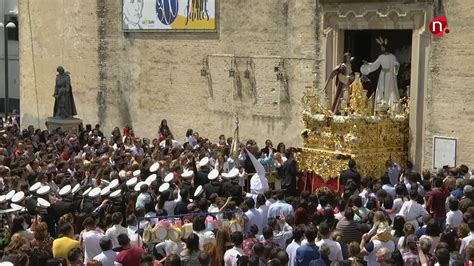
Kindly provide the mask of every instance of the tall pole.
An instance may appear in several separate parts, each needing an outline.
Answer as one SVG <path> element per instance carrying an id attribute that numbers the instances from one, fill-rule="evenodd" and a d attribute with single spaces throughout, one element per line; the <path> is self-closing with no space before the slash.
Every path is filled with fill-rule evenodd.
<path id="1" fill-rule="evenodd" d="M 8 118 L 8 109 L 9 97 L 8 93 L 9 91 L 8 86 L 9 88 L 8 71 L 8 38 L 7 15 L 4 15 L 4 49 L 5 79 L 5 96 L 4 100 L 5 120 L 9 119 Z"/>

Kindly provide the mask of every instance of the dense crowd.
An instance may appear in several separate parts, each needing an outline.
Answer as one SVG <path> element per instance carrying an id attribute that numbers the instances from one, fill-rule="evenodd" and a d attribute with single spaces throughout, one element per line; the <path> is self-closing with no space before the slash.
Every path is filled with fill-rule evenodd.
<path id="1" fill-rule="evenodd" d="M 129 126 L 114 129 L 110 136 L 105 136 L 98 124 L 93 129 L 89 124 L 76 134 L 63 132 L 59 129 L 49 132 L 30 127 L 21 130 L 16 122 L 6 123 L 0 130 L 0 235 L 1 265 L 173 265 L 272 265 L 471 265 L 474 258 L 474 182 L 467 166 L 446 167 L 435 173 L 426 170 L 418 174 L 410 162 L 393 162 L 387 159 L 386 172 L 376 177 L 360 176 L 355 160 L 349 160 L 348 169 L 339 176 L 341 191 L 318 190 L 310 193 L 297 187 L 298 174 L 294 154 L 299 151 L 279 143 L 275 149 L 269 139 L 261 150 L 253 139 L 242 142 L 222 135 L 214 142 L 189 129 L 181 139 L 172 133 L 164 119 L 154 139 L 139 138 Z"/>

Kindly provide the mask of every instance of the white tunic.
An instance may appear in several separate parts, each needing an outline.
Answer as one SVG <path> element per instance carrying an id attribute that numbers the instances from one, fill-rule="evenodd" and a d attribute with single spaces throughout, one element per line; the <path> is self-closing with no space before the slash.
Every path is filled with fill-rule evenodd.
<path id="1" fill-rule="evenodd" d="M 376 61 L 367 65 L 367 71 L 363 71 L 361 67 L 361 72 L 366 75 L 377 70 L 381 67 L 382 69 L 379 76 L 377 86 L 375 97 L 376 104 L 379 104 L 383 100 L 389 105 L 390 109 L 394 109 L 396 105 L 395 101 L 398 101 L 400 97 L 398 91 L 397 78 L 399 66 L 399 63 L 396 58 L 393 54 L 381 54 Z"/>

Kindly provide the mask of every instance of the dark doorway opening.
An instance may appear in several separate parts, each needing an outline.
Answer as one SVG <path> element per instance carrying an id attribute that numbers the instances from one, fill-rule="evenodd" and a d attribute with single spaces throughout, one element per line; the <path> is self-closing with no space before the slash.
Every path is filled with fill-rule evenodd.
<path id="1" fill-rule="evenodd" d="M 411 60 L 412 38 L 412 30 L 346 30 L 345 35 L 344 52 L 350 52 L 355 59 L 352 63 L 353 72 L 360 72 L 360 68 L 363 59 L 369 62 L 374 62 L 381 53 L 380 46 L 375 39 L 380 36 L 384 38 L 388 38 L 388 45 L 391 51 L 397 58 L 400 64 L 400 67 L 397 78 L 400 97 L 408 96 L 411 76 Z M 369 79 L 375 84 L 377 84 L 380 69 L 377 71 L 369 74 Z"/>

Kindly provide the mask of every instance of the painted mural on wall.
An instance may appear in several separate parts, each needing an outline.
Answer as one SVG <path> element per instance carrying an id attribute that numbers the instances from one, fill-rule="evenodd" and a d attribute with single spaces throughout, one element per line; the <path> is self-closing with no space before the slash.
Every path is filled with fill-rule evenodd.
<path id="1" fill-rule="evenodd" d="M 216 0 L 123 0 L 123 31 L 139 31 L 156 30 L 160 31 L 177 30 L 200 30 L 213 31 L 217 30 L 216 9 Z"/>

